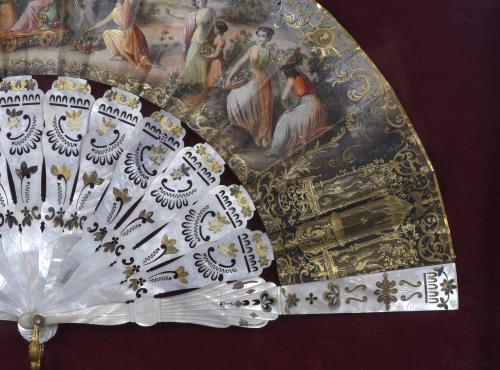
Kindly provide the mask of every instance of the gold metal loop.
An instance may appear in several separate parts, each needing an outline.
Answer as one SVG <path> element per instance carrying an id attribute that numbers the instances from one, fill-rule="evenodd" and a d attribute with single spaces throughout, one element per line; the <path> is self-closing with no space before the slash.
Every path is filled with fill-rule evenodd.
<path id="1" fill-rule="evenodd" d="M 40 327 L 43 323 L 43 318 L 39 315 L 34 315 L 32 319 L 33 327 L 33 332 L 31 341 L 29 347 L 29 357 L 31 368 L 31 370 L 40 370 L 41 366 L 41 360 L 43 355 L 44 345 L 40 341 Z"/>

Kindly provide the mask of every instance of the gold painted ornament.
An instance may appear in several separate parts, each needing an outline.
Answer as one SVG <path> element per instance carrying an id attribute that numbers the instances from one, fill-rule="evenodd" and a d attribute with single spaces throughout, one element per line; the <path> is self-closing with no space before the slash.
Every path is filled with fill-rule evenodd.
<path id="1" fill-rule="evenodd" d="M 19 322 L 20 333 L 30 340 L 30 362 L 33 369 L 41 368 L 42 343 L 54 335 L 58 324 L 69 322 L 115 325 L 131 321 L 145 326 L 172 321 L 215 326 L 261 327 L 281 314 L 351 313 L 458 309 L 455 257 L 441 195 L 431 163 L 409 119 L 390 86 L 359 46 L 334 18 L 318 4 L 309 0 L 212 0 L 181 4 L 175 0 L 146 1 L 136 8 L 131 0 L 103 3 L 102 14 L 92 14 L 55 1 L 45 6 L 36 0 L 24 8 L 18 4 L 16 21 L 0 34 L 2 78 L 0 85 L 0 208 L 3 245 L 0 251 L 0 272 L 7 282 L 6 300 L 0 299 L 0 318 Z M 257 277 L 275 260 L 280 286 Z M 39 89 L 35 75 L 57 75 L 49 92 Z M 98 100 L 92 93 L 92 81 L 110 86 Z M 188 289 L 194 290 L 167 298 L 154 298 L 160 293 Z M 158 107 L 154 113 L 145 114 L 145 100 Z M 34 18 L 27 8 L 40 6 Z"/>

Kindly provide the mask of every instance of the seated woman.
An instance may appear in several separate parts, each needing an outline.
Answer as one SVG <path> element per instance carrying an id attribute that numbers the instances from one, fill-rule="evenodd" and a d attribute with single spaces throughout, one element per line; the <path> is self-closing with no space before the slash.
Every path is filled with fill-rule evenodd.
<path id="1" fill-rule="evenodd" d="M 29 32 L 37 29 L 41 26 L 40 21 L 38 17 L 38 12 L 43 8 L 51 4 L 55 0 L 34 0 L 28 3 L 20 17 L 11 29 L 12 32 Z"/>
<path id="2" fill-rule="evenodd" d="M 135 25 L 133 15 L 134 15 L 131 3 L 132 0 L 119 0 L 111 13 L 104 19 L 85 31 L 85 33 L 98 28 L 113 20 L 119 27 L 119 29 L 105 30 L 103 36 L 106 47 L 112 56 L 112 60 L 124 59 L 138 69 L 149 71 L 152 65 L 150 57 L 148 45 L 145 37 L 139 28 Z"/>
<path id="3" fill-rule="evenodd" d="M 282 94 L 282 101 L 285 107 L 285 111 L 278 120 L 274 134 L 270 152 L 271 155 L 289 155 L 299 148 L 325 131 L 327 127 L 327 113 L 320 99 L 316 94 L 315 90 L 307 76 L 297 70 L 296 67 L 299 62 L 300 56 L 300 49 L 296 48 L 293 52 L 286 55 L 280 61 L 281 68 L 287 79 L 286 84 Z M 299 99 L 298 104 L 294 107 L 288 106 L 288 99 L 292 91 Z"/>

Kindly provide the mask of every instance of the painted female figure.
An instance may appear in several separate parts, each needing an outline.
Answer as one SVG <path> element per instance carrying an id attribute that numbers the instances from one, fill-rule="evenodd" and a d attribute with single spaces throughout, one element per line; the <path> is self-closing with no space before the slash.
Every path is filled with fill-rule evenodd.
<path id="1" fill-rule="evenodd" d="M 16 22 L 16 11 L 14 5 L 11 0 L 0 0 L 0 32 L 5 31 L 10 31 L 12 27 Z"/>
<path id="2" fill-rule="evenodd" d="M 209 60 L 208 79 L 208 87 L 212 87 L 216 85 L 217 81 L 221 78 L 226 68 L 224 57 L 224 50 L 225 44 L 224 33 L 227 32 L 228 28 L 227 24 L 220 21 L 216 23 L 216 32 L 217 34 L 213 42 L 213 46 L 215 46 L 215 51 L 211 54 L 204 57 Z"/>
<path id="3" fill-rule="evenodd" d="M 245 54 L 235 65 L 231 70 L 226 81 L 226 87 L 230 84 L 232 78 L 240 69 L 245 63 L 249 62 L 254 76 L 254 78 L 241 87 L 232 90 L 227 97 L 227 108 L 229 120 L 231 125 L 240 127 L 246 129 L 253 138 L 256 146 L 267 147 L 271 142 L 271 136 L 273 109 L 273 97 L 270 77 L 266 71 L 266 68 L 270 62 L 271 58 L 271 53 L 267 45 L 274 33 L 273 29 L 266 27 L 259 27 L 256 32 L 257 38 L 257 43 L 248 50 Z"/>
<path id="4" fill-rule="evenodd" d="M 38 17 L 38 12 L 43 8 L 51 4 L 54 0 L 34 0 L 28 3 L 20 17 L 11 29 L 12 32 L 27 32 L 35 30 L 40 27 L 40 20 Z"/>
<path id="5" fill-rule="evenodd" d="M 184 78 L 186 82 L 197 85 L 204 89 L 207 87 L 207 61 L 201 52 L 205 43 L 207 42 L 209 33 L 212 30 L 216 20 L 216 12 L 211 8 L 207 7 L 208 0 L 194 0 L 193 4 L 197 9 L 186 16 L 180 16 L 172 14 L 168 9 L 167 14 L 175 18 L 182 19 L 185 21 L 183 38 L 183 47 L 185 63 L 184 72 Z"/>
<path id="6" fill-rule="evenodd" d="M 119 29 L 106 30 L 103 34 L 103 38 L 107 49 L 112 55 L 112 60 L 124 59 L 129 63 L 135 66 L 136 69 L 141 69 L 147 71 L 151 70 L 151 61 L 147 42 L 144 35 L 134 22 L 131 0 L 119 0 L 111 13 L 107 17 L 90 28 L 86 32 L 93 30 L 113 21 L 119 26 Z"/>
<path id="7" fill-rule="evenodd" d="M 214 25 L 216 18 L 216 12 L 211 8 L 207 7 L 207 0 L 197 0 L 198 9 L 196 13 L 196 28 L 193 34 L 186 56 L 184 75 L 186 82 L 199 85 L 202 89 L 207 87 L 207 62 L 201 53 L 203 46 L 207 42 L 208 36 Z"/>
<path id="8" fill-rule="evenodd" d="M 186 16 L 185 21 L 183 36 L 183 50 L 184 60 L 186 59 L 187 53 L 189 49 L 193 35 L 197 27 L 196 20 L 196 16 L 198 8 L 196 0 L 192 1 L 195 10 L 191 12 Z"/>
<path id="9" fill-rule="evenodd" d="M 282 101 L 285 107 L 285 111 L 278 120 L 275 131 L 270 151 L 270 155 L 288 155 L 325 131 L 327 127 L 327 113 L 311 82 L 306 75 L 296 69 L 300 56 L 300 49 L 295 49 L 291 55 L 285 56 L 280 63 L 280 68 L 286 76 L 287 80 L 285 87 L 282 93 Z M 292 92 L 299 98 L 298 104 L 294 107 L 288 106 L 288 99 Z"/>

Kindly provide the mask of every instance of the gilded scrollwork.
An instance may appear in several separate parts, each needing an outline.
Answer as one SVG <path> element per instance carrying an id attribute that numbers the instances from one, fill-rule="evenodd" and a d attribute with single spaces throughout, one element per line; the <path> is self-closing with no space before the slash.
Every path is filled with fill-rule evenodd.
<path id="1" fill-rule="evenodd" d="M 454 255 L 441 197 L 432 167 L 408 117 L 391 88 L 370 60 L 338 22 L 317 3 L 307 0 L 261 0 L 263 6 L 271 12 L 269 19 L 274 27 L 290 35 L 309 57 L 307 68 L 323 79 L 323 87 L 335 90 L 335 113 L 328 130 L 285 158 L 278 158 L 265 167 L 256 167 L 221 129 L 208 124 L 219 118 L 203 98 L 183 100 L 178 95 L 180 77 L 169 71 L 161 82 L 149 77 L 139 78 L 94 64 L 37 58 L 11 58 L 2 73 L 13 75 L 30 73 L 46 75 L 57 74 L 86 78 L 129 91 L 174 114 L 211 144 L 225 160 L 249 191 L 272 242 L 281 282 L 287 284 L 399 269 L 453 261 Z"/>
<path id="2" fill-rule="evenodd" d="M 328 302 L 328 307 L 332 309 L 333 310 L 335 310 L 339 308 L 341 299 L 340 298 L 340 290 L 338 285 L 334 283 L 330 283 L 327 285 L 327 289 L 323 292 L 322 296 L 324 301 Z"/>

